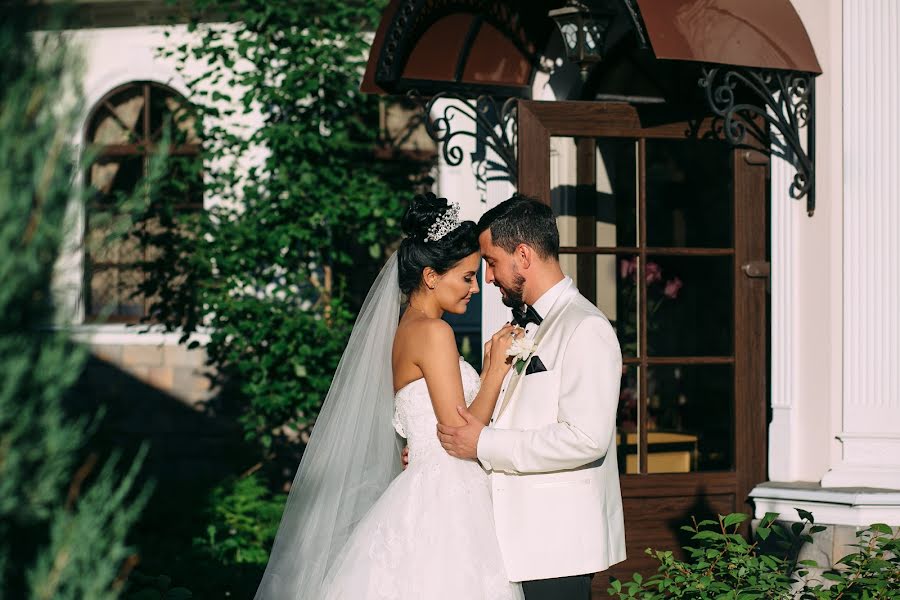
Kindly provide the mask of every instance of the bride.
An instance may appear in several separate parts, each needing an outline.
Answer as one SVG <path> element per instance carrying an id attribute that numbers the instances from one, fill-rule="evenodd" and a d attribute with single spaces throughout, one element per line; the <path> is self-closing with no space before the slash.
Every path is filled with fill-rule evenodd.
<path id="1" fill-rule="evenodd" d="M 444 312 L 463 314 L 473 294 L 478 292 L 477 273 L 480 261 L 475 223 L 458 221 L 458 207 L 430 194 L 415 196 L 401 224 L 407 237 L 379 274 L 363 306 L 297 471 L 265 574 L 255 597 L 260 600 L 318 600 L 411 599 L 522 600 L 521 586 L 507 580 L 495 534 L 488 478 L 478 462 L 450 457 L 438 443 L 436 424 L 463 425 L 456 408 L 467 404 L 471 413 L 488 424 L 508 369 L 506 352 L 515 336 L 522 333 L 507 324 L 486 344 L 482 374 L 459 357 L 451 327 L 440 318 Z M 409 467 L 400 473 L 400 437 L 406 438 L 409 449 Z M 407 308 L 399 320 L 401 292 L 408 297 Z"/>

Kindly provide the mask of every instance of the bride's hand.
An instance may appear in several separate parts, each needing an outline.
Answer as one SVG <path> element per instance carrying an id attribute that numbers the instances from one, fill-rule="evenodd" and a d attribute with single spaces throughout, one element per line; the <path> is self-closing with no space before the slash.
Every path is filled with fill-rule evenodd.
<path id="1" fill-rule="evenodd" d="M 490 361 L 491 357 L 490 354 L 492 342 L 492 339 L 489 339 L 484 346 L 484 353 L 482 363 L 482 372 L 481 376 L 483 381 L 485 375 L 488 371 L 490 367 Z"/>
<path id="2" fill-rule="evenodd" d="M 496 333 L 486 345 L 486 353 L 488 356 L 488 361 L 484 372 L 492 371 L 505 376 L 512 364 L 506 354 L 512 343 L 515 338 L 524 335 L 524 329 L 507 324 Z"/>

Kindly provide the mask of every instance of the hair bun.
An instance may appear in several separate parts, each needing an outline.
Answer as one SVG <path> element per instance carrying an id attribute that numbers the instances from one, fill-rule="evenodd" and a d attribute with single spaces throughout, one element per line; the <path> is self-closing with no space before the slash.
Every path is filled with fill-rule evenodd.
<path id="1" fill-rule="evenodd" d="M 418 241 L 423 241 L 428 234 L 430 228 L 449 208 L 449 201 L 445 198 L 439 198 L 431 192 L 423 194 L 417 194 L 410 202 L 407 210 L 401 222 L 401 226 L 405 235 Z"/>

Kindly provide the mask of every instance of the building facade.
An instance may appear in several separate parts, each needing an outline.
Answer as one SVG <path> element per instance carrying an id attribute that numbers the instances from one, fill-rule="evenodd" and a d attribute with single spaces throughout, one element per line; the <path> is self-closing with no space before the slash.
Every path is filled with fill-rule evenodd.
<path id="1" fill-rule="evenodd" d="M 438 134 L 463 149 L 461 164 L 445 154 L 441 172 L 442 194 L 459 199 L 473 216 L 520 190 L 550 203 L 559 217 L 564 269 L 617 326 L 626 362 L 619 419 L 629 557 L 626 570 L 651 568 L 639 558 L 645 546 L 673 547 L 677 527 L 690 514 L 746 510 L 759 517 L 772 510 L 791 522 L 805 509 L 830 526 L 808 550 L 823 565 L 848 553 L 858 527 L 877 522 L 900 524 L 900 408 L 897 307 L 900 303 L 896 205 L 900 192 L 895 167 L 900 129 L 896 116 L 898 6 L 886 0 L 699 1 L 583 3 L 583 13 L 614 13 L 601 61 L 584 65 L 585 78 L 563 51 L 561 35 L 553 30 L 549 12 L 575 3 L 551 2 L 507 12 L 475 3 L 455 3 L 456 13 L 429 19 L 426 3 L 394 2 L 385 12 L 369 63 L 370 91 L 425 90 L 447 96 L 430 106 L 433 118 L 445 120 L 453 97 L 519 97 L 515 164 L 506 181 L 486 180 L 479 140 Z M 785 132 L 766 122 L 768 148 L 713 144 L 728 136 L 697 134 L 702 116 L 715 117 L 715 102 L 741 90 L 737 81 L 705 103 L 688 89 L 714 71 L 738 73 L 762 86 L 765 76 L 805 73 L 811 85 L 802 90 L 772 86 L 757 119 L 777 113 L 779 97 L 810 108 Z M 483 292 L 483 336 L 508 319 L 495 290 Z M 489 158 L 503 165 L 503 152 L 491 153 L 498 141 L 482 134 Z M 629 41 L 620 26 L 623 19 L 646 45 Z M 449 58 L 438 60 L 435 46 L 442 38 Z M 509 125 L 497 109 L 495 135 Z M 379 37 L 397 48 L 392 55 L 379 46 Z M 471 133 L 490 127 L 470 119 Z"/>
<path id="2" fill-rule="evenodd" d="M 832 527 L 816 539 L 821 562 L 842 556 L 857 527 L 876 522 L 900 524 L 900 214 L 900 73 L 900 7 L 892 0 L 696 0 L 599 0 L 588 7 L 613 15 L 601 59 L 581 69 L 566 54 L 563 38 L 549 14 L 567 3 L 401 2 L 390 2 L 376 35 L 363 88 L 374 93 L 445 94 L 427 106 L 445 146 L 460 148 L 459 159 L 441 152 L 436 192 L 462 204 L 462 218 L 474 219 L 518 189 L 549 202 L 559 216 L 564 269 L 616 325 L 626 361 L 618 423 L 630 559 L 620 571 L 648 568 L 642 548 L 676 546 L 678 526 L 692 514 L 774 511 L 793 521 L 801 508 Z M 163 25 L 163 2 L 84 3 L 84 27 L 72 33 L 86 54 L 84 126 L 77 143 L 115 145 L 115 127 L 103 121 L 104 105 L 136 118 L 154 94 L 176 105 L 191 94 L 172 62 L 159 56 L 156 49 L 189 35 L 183 26 Z M 174 333 L 139 334 L 125 323 L 91 323 L 90 256 L 78 237 L 61 260 L 55 286 L 74 336 L 92 345 L 98 357 L 191 406 L 208 398 L 201 350 L 184 351 Z M 795 122 L 784 135 L 758 115 L 766 143 L 729 144 L 699 81 L 713 70 L 802 75 L 812 88 L 788 88 L 768 99 L 792 97 Z M 481 329 L 483 340 L 509 318 L 495 288 L 482 286 Z M 396 50 L 387 69 L 384 49 L 391 41 Z M 809 175 L 797 200 L 798 171 Z M 503 108 L 506 98 L 517 99 L 515 113 Z"/>

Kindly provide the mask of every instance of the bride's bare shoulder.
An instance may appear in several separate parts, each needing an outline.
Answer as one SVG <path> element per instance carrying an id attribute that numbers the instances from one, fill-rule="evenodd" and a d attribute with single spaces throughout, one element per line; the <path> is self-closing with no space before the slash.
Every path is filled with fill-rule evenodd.
<path id="1" fill-rule="evenodd" d="M 455 336 L 451 326 L 445 320 L 432 318 L 419 318 L 400 323 L 397 334 L 397 343 L 401 345 L 417 346 L 425 348 L 433 349 L 437 346 L 441 346 L 449 344 L 455 347 Z"/>

